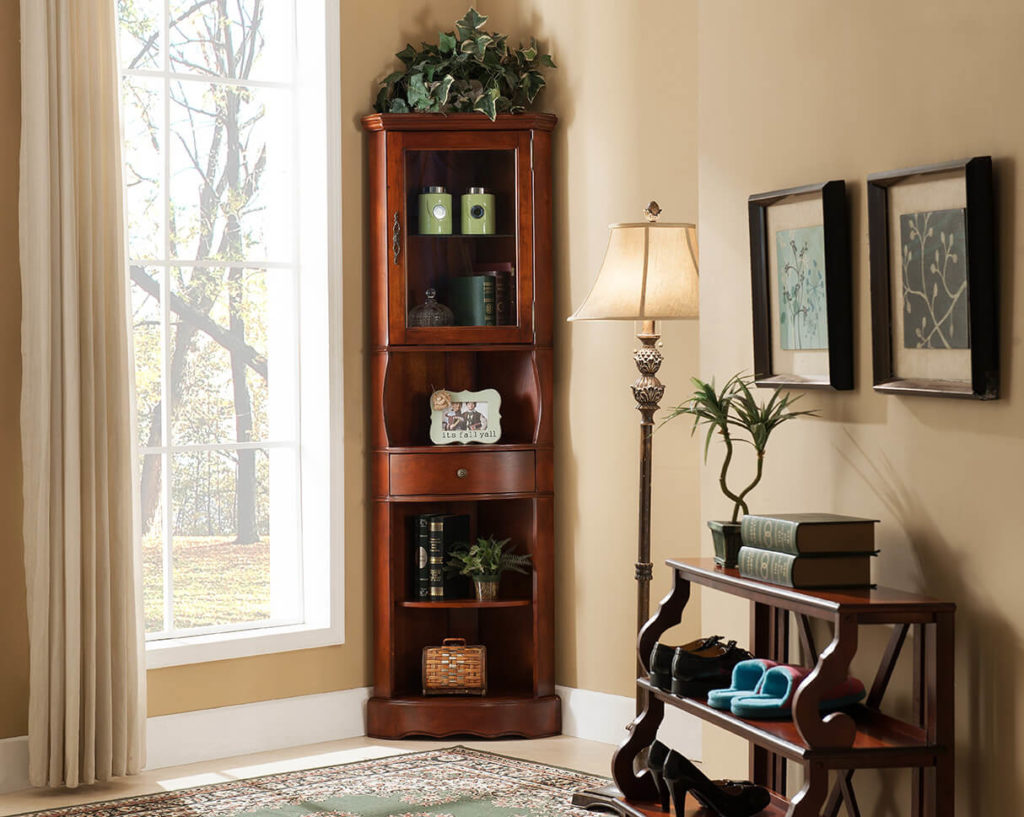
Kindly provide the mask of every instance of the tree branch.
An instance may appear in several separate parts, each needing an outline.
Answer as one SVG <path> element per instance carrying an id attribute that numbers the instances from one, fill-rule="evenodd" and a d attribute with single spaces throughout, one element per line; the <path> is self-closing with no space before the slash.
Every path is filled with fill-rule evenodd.
<path id="1" fill-rule="evenodd" d="M 172 309 L 224 348 L 237 355 L 250 368 L 265 379 L 268 378 L 267 360 L 252 347 L 223 327 L 218 324 L 206 314 L 189 304 L 177 295 L 170 294 L 170 305 Z M 142 267 L 133 265 L 131 269 L 131 281 L 159 302 L 160 298 L 160 286 L 151 276 L 147 275 Z"/>

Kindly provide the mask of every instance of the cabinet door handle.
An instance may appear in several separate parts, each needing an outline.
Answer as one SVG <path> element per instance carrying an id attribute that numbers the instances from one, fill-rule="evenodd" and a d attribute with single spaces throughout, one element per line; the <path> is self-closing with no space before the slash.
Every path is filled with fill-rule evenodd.
<path id="1" fill-rule="evenodd" d="M 398 264 L 401 247 L 400 237 L 401 227 L 399 221 L 399 214 L 397 210 L 394 214 L 392 230 L 392 247 L 394 264 Z"/>
<path id="2" fill-rule="evenodd" d="M 469 471 L 465 468 L 459 468 L 456 472 L 457 478 L 462 479 L 467 478 Z"/>

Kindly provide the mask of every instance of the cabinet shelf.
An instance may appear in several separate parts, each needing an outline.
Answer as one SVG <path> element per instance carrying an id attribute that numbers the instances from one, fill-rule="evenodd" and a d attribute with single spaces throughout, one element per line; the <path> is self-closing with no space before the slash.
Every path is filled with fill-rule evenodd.
<path id="1" fill-rule="evenodd" d="M 638 678 L 637 686 L 667 703 L 789 759 L 801 761 L 813 758 L 835 768 L 848 768 L 857 756 L 855 765 L 865 767 L 886 767 L 892 765 L 894 760 L 908 760 L 908 753 L 916 754 L 918 760 L 899 764 L 909 766 L 931 766 L 941 750 L 928 744 L 923 730 L 862 706 L 845 709 L 858 725 L 852 747 L 841 749 L 812 749 L 802 738 L 792 720 L 750 720 L 737 717 L 728 712 L 710 707 L 705 700 L 680 697 L 655 687 L 645 678 Z"/>
<path id="2" fill-rule="evenodd" d="M 444 234 L 416 233 L 410 235 L 410 238 L 421 240 L 449 240 L 466 239 L 464 240 L 510 239 L 515 238 L 515 234 L 507 233 L 479 234 L 468 234 L 458 233 Z"/>
<path id="3" fill-rule="evenodd" d="M 440 609 L 488 609 L 520 607 L 528 607 L 532 603 L 531 599 L 524 598 L 522 599 L 501 599 L 493 601 L 479 601 L 472 599 L 461 599 L 446 601 L 398 601 L 398 606 L 405 608 Z"/>

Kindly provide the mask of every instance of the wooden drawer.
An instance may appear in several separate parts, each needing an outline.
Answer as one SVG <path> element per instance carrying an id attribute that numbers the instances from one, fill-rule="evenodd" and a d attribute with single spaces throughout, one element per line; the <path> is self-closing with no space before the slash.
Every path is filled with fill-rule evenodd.
<path id="1" fill-rule="evenodd" d="M 530 492 L 535 490 L 535 455 L 533 451 L 472 452 L 454 450 L 419 454 L 390 454 L 390 486 L 392 495 L 434 495 L 508 493 Z"/>

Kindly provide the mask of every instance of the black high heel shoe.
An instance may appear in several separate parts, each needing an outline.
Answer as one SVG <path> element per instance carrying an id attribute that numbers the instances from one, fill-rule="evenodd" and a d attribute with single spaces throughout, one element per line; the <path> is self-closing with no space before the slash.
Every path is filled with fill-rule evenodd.
<path id="1" fill-rule="evenodd" d="M 770 802 L 770 793 L 765 789 L 753 784 L 728 781 L 711 781 L 684 756 L 670 749 L 664 764 L 663 777 L 668 786 L 673 809 L 678 817 L 685 815 L 685 798 L 688 791 L 705 807 L 722 817 L 751 817 L 764 809 Z"/>
<path id="2" fill-rule="evenodd" d="M 664 777 L 664 771 L 665 763 L 670 751 L 667 746 L 656 740 L 648 749 L 647 767 L 656 786 L 662 809 L 667 813 L 670 808 L 670 792 Z"/>

